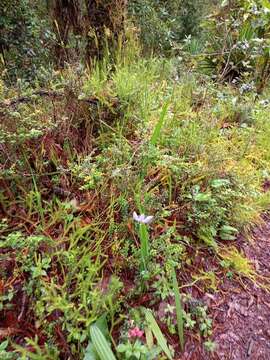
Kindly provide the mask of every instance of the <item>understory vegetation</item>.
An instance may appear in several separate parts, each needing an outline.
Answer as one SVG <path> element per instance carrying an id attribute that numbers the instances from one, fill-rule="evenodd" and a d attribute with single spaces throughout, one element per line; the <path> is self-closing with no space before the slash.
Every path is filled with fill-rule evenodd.
<path id="1" fill-rule="evenodd" d="M 180 359 L 187 338 L 194 336 L 207 353 L 218 351 L 211 337 L 213 328 L 210 310 L 202 298 L 204 293 L 215 293 L 224 278 L 252 281 L 268 289 L 270 284 L 257 274 L 255 267 L 237 247 L 238 234 L 249 236 L 251 227 L 262 222 L 260 215 L 269 209 L 270 154 L 269 89 L 269 6 L 267 2 L 239 1 L 218 3 L 198 1 L 197 11 L 212 8 L 212 14 L 206 23 L 200 12 L 192 19 L 194 2 L 184 1 L 180 13 L 175 1 L 164 2 L 164 14 L 157 13 L 161 8 L 151 1 L 130 1 L 124 35 L 111 50 L 109 31 L 104 53 L 89 64 L 84 63 L 85 33 L 72 34 L 70 44 L 59 44 L 73 55 L 76 48 L 81 57 L 56 67 L 53 56 L 58 36 L 44 9 L 30 7 L 31 1 L 14 1 L 22 6 L 16 17 L 29 17 L 33 11 L 32 25 L 23 23 L 27 28 L 19 47 L 10 40 L 13 17 L 7 2 L 0 24 L 0 56 L 2 51 L 0 89 L 0 359 L 46 360 L 69 359 Z M 36 41 L 41 38 L 44 45 L 39 54 L 26 54 L 29 40 L 34 50 L 39 52 Z M 135 22 L 142 12 L 150 22 Z M 190 289 L 194 283 L 199 290 L 196 298 Z M 147 32 L 154 22 L 157 34 Z M 216 31 L 224 26 L 228 28 L 228 32 Z"/>

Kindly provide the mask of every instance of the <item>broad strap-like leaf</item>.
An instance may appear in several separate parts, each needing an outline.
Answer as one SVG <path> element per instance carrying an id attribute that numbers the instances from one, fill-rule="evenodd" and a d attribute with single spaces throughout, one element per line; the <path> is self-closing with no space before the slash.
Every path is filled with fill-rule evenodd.
<path id="1" fill-rule="evenodd" d="M 158 344 L 162 350 L 170 360 L 172 360 L 172 355 L 170 350 L 167 344 L 167 342 L 158 325 L 150 309 L 144 309 L 146 320 L 148 324 L 156 339 Z"/>
<path id="2" fill-rule="evenodd" d="M 113 353 L 105 337 L 100 330 L 97 325 L 93 324 L 90 328 L 90 335 L 96 352 L 101 360 L 116 360 L 116 358 Z"/>
<path id="3" fill-rule="evenodd" d="M 99 360 L 99 358 L 96 352 L 94 347 L 93 342 L 90 341 L 87 346 L 83 360 Z"/>
<path id="4" fill-rule="evenodd" d="M 182 351 L 184 348 L 184 331 L 183 316 L 183 312 L 182 308 L 180 295 L 178 283 L 177 281 L 175 269 L 173 268 L 172 274 L 173 280 L 173 286 L 175 298 L 176 311 L 177 321 L 178 332 L 180 344 Z"/>

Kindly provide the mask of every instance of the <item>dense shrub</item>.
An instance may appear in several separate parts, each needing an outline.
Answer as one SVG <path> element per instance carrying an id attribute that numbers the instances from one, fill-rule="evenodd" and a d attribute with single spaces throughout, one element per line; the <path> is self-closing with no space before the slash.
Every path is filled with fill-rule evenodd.
<path id="1" fill-rule="evenodd" d="M 214 74 L 214 76 L 223 81 L 229 81 L 241 79 L 247 82 L 255 82 L 259 91 L 264 85 L 269 76 L 269 59 L 270 39 L 269 35 L 270 23 L 270 4 L 266 1 L 261 1 L 253 0 L 249 1 L 243 0 L 235 0 L 233 1 L 224 1 L 219 10 L 211 15 L 204 24 L 204 28 L 209 37 L 206 49 L 206 54 L 203 64 L 210 74 Z M 248 90 L 252 84 L 243 89 Z"/>
<path id="2" fill-rule="evenodd" d="M 22 77 L 29 80 L 34 78 L 40 66 L 48 63 L 49 50 L 48 47 L 49 43 L 48 39 L 51 39 L 52 34 L 50 33 L 49 29 L 45 27 L 46 21 L 39 16 L 39 12 L 43 2 L 36 3 L 29 0 L 2 0 L 0 8 L 0 72 L 4 72 L 6 80 L 12 81 L 17 77 Z"/>
<path id="3" fill-rule="evenodd" d="M 159 52 L 170 52 L 175 46 L 180 41 L 185 38 L 185 36 L 198 34 L 199 27 L 198 26 L 203 15 L 211 2 L 208 0 L 199 0 L 195 1 L 189 0 L 171 0 L 167 1 L 161 0 L 130 0 L 129 7 L 130 14 L 135 22 L 135 23 L 140 29 L 141 40 L 147 50 L 152 49 Z"/>

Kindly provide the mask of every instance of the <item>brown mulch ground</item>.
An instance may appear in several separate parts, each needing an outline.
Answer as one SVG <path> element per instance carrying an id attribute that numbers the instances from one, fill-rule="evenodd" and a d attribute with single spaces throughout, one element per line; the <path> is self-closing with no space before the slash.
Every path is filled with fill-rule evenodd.
<path id="1" fill-rule="evenodd" d="M 216 342 L 217 347 L 215 353 L 211 355 L 194 341 L 188 340 L 185 349 L 185 354 L 178 359 L 186 360 L 270 360 L 270 293 L 247 280 L 240 281 L 236 278 L 231 280 L 225 278 L 220 284 L 217 292 L 213 294 L 205 294 L 204 301 L 208 304 L 213 322 L 213 333 L 212 340 Z M 257 272 L 270 280 L 270 221 L 268 218 L 265 223 L 260 227 L 254 229 L 253 234 L 253 241 L 240 237 L 237 244 L 243 251 L 248 258 L 252 261 Z"/>

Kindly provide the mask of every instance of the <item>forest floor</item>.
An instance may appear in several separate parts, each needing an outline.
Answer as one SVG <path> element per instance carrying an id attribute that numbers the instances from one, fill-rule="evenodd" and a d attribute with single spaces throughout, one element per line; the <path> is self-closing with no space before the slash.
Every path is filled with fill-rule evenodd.
<path id="1" fill-rule="evenodd" d="M 185 354 L 179 354 L 176 359 L 183 360 L 270 360 L 270 293 L 267 289 L 267 284 L 270 278 L 270 221 L 269 217 L 265 219 L 262 225 L 253 229 L 251 237 L 239 236 L 237 246 L 253 264 L 261 283 L 265 282 L 266 288 L 246 278 L 229 278 L 220 273 L 220 277 L 217 281 L 217 291 L 206 292 L 196 285 L 186 288 L 185 292 L 190 294 L 195 299 L 207 305 L 210 312 L 210 316 L 213 320 L 213 332 L 212 339 L 216 345 L 216 351 L 211 355 L 201 344 L 201 340 L 192 332 L 186 334 Z M 13 309 L 0 324 L 0 339 L 9 336 L 22 334 L 31 336 L 31 331 L 36 332 L 27 321 L 27 311 L 26 296 L 21 296 L 16 299 L 17 308 Z M 194 259 L 193 266 L 203 266 L 206 272 L 217 271 L 218 263 L 206 254 L 198 253 Z M 183 271 L 183 277 L 187 275 L 189 271 Z M 176 341 L 175 347 L 179 346 Z M 172 337 L 170 343 L 174 342 Z"/>
<path id="2" fill-rule="evenodd" d="M 8 360 L 18 360 L 18 354 L 34 360 L 71 360 L 88 359 L 92 325 L 98 326 L 100 318 L 107 322 L 104 334 L 119 359 L 124 358 L 123 349 L 140 345 L 141 356 L 148 352 L 148 359 L 165 359 L 157 354 L 180 360 L 266 360 L 270 359 L 270 246 L 270 217 L 259 216 L 269 211 L 270 197 L 270 130 L 268 93 L 257 99 L 253 93 L 242 94 L 235 86 L 217 85 L 201 74 L 189 73 L 178 80 L 179 69 L 173 63 L 153 58 L 146 60 L 138 56 L 119 62 L 112 73 L 110 64 L 104 64 L 79 77 L 71 68 L 60 74 L 56 73 L 45 89 L 28 90 L 7 89 L 0 105 L 0 235 L 0 348 Z M 145 314 L 147 308 L 165 337 L 157 336 Z M 177 324 L 176 298 L 179 290 L 183 308 L 177 307 L 184 324 Z M 137 214 L 146 214 L 149 221 L 144 223 Z M 180 351 L 183 342 L 186 349 Z"/>
<path id="3" fill-rule="evenodd" d="M 249 280 L 233 279 L 224 278 L 224 280 L 218 287 L 218 291 L 214 294 L 206 293 L 203 299 L 211 310 L 211 316 L 213 320 L 213 339 L 217 345 L 215 353 L 211 355 L 201 348 L 195 342 L 191 340 L 187 342 L 184 355 L 179 358 L 179 360 L 211 360 L 266 360 L 270 359 L 270 295 L 269 291 Z M 247 239 L 243 235 L 238 239 L 238 245 L 246 256 L 252 261 L 257 272 L 262 279 L 269 280 L 270 276 L 270 219 L 265 217 L 265 221 L 262 226 L 254 228 L 252 232 L 252 238 Z"/>

